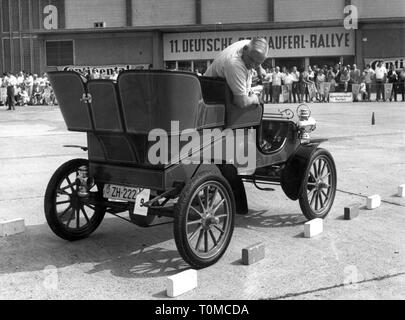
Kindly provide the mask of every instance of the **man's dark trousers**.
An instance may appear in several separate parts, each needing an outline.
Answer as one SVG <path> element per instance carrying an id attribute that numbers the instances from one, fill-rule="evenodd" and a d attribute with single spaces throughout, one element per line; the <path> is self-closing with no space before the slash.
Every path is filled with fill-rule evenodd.
<path id="1" fill-rule="evenodd" d="M 377 79 L 376 82 L 376 88 L 377 92 L 376 99 L 378 101 L 382 99 L 384 102 L 385 100 L 385 89 L 383 80 Z"/>
<path id="2" fill-rule="evenodd" d="M 7 101 L 8 109 L 6 110 L 15 110 L 15 93 L 14 86 L 8 86 L 7 89 Z"/>

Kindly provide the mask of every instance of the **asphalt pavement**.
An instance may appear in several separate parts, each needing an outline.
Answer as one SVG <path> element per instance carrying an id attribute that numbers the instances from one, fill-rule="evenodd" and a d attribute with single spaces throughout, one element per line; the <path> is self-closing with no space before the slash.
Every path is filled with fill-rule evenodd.
<path id="1" fill-rule="evenodd" d="M 405 199 L 396 196 L 398 186 L 405 183 L 405 102 L 309 104 L 318 125 L 313 138 L 330 138 L 322 146 L 331 152 L 336 162 L 338 178 L 338 190 L 334 204 L 324 223 L 324 233 L 311 239 L 303 237 L 305 218 L 301 213 L 298 202 L 290 201 L 278 186 L 274 191 L 259 191 L 252 185 L 246 184 L 249 206 L 249 215 L 237 216 L 235 228 L 231 243 L 222 259 L 213 266 L 198 271 L 198 287 L 176 299 L 226 300 L 281 299 L 405 299 Z M 153 300 L 166 299 L 166 278 L 190 267 L 179 256 L 174 242 L 171 219 L 160 218 L 154 227 L 142 228 L 112 216 L 107 216 L 97 230 L 87 239 L 73 243 L 62 240 L 53 234 L 45 221 L 43 199 L 47 184 L 54 171 L 63 163 L 74 158 L 86 158 L 86 153 L 78 149 L 63 148 L 64 144 L 86 145 L 86 137 L 84 133 L 67 132 L 58 106 L 26 106 L 10 112 L 0 106 L 0 221 L 24 217 L 26 226 L 25 233 L 0 238 L 0 299 L 124 299 Z M 261 241 L 265 246 L 265 258 L 249 267 L 241 264 L 241 249 Z M 348 221 L 343 219 L 344 207 L 356 203 L 361 205 L 360 215 L 356 219 Z M 365 209 L 366 196 L 378 194 L 382 197 L 382 205 L 373 211 Z M 266 105 L 267 109 L 297 108 L 297 104 Z M 375 124 L 370 123 L 374 112 Z"/>

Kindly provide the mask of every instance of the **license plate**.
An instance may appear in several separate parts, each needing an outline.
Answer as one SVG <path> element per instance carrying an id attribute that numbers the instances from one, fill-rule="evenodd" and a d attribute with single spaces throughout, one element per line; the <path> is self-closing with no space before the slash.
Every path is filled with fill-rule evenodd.
<path id="1" fill-rule="evenodd" d="M 126 201 L 135 202 L 134 210 L 134 214 L 139 215 L 146 216 L 148 208 L 142 205 L 146 202 L 149 201 L 150 191 L 149 189 L 136 188 L 132 187 L 128 187 L 116 185 L 106 184 L 103 190 L 103 196 L 108 199 L 121 200 Z"/>
<path id="2" fill-rule="evenodd" d="M 123 186 L 107 184 L 104 187 L 103 191 L 103 195 L 105 198 L 112 199 L 128 201 L 135 202 L 137 194 L 140 192 L 140 188 L 127 187 Z"/>

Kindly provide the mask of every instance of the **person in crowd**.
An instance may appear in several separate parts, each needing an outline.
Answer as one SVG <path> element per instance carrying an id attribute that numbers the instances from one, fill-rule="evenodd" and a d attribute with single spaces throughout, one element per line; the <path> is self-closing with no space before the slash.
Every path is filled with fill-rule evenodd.
<path id="1" fill-rule="evenodd" d="M 280 102 L 280 98 L 282 81 L 282 74 L 280 71 L 280 67 L 276 66 L 275 70 L 272 76 L 272 81 L 273 97 L 273 101 L 274 103 L 278 103 Z"/>
<path id="2" fill-rule="evenodd" d="M 341 63 L 339 62 L 340 63 L 336 63 L 334 66 L 333 70 L 336 76 L 340 75 L 338 74 L 341 69 Z"/>
<path id="3" fill-rule="evenodd" d="M 305 92 L 306 88 L 306 86 L 304 78 L 304 72 L 305 72 L 303 68 L 302 67 L 299 71 L 298 88 L 298 102 L 301 103 L 304 101 Z"/>
<path id="4" fill-rule="evenodd" d="M 100 79 L 100 75 L 99 71 L 95 68 L 93 68 L 90 74 L 90 78 L 91 80 Z"/>
<path id="5" fill-rule="evenodd" d="M 22 87 L 20 85 L 16 85 L 15 88 L 14 94 L 15 100 L 15 105 L 21 105 L 20 102 L 21 97 L 20 94 L 22 90 Z"/>
<path id="6" fill-rule="evenodd" d="M 15 91 L 17 82 L 17 78 L 15 76 L 8 72 L 6 77 L 5 78 L 4 82 L 5 82 L 7 89 L 7 101 L 6 103 L 8 107 L 7 111 L 8 110 L 15 110 Z"/>
<path id="7" fill-rule="evenodd" d="M 34 81 L 32 73 L 28 73 L 25 79 L 24 84 L 25 87 L 27 91 L 28 97 L 29 95 L 29 100 L 28 104 L 31 104 L 31 99 L 33 92 L 33 85 Z"/>
<path id="8" fill-rule="evenodd" d="M 44 87 L 43 99 L 43 103 L 46 105 L 54 105 L 55 103 L 55 97 L 53 93 L 53 90 L 49 82 L 47 82 L 45 88 Z"/>
<path id="9" fill-rule="evenodd" d="M 91 80 L 91 70 L 88 66 L 88 68 L 83 69 L 83 73 L 81 75 L 82 77 L 84 82 Z"/>
<path id="10" fill-rule="evenodd" d="M 16 76 L 17 81 L 16 86 L 21 87 L 19 86 L 23 85 L 25 78 L 24 72 L 22 71 L 20 71 Z"/>
<path id="11" fill-rule="evenodd" d="M 319 68 L 317 64 L 315 64 L 314 66 L 313 64 L 312 70 L 314 74 L 314 81 L 316 81 L 316 78 L 319 71 Z"/>
<path id="12" fill-rule="evenodd" d="M 363 71 L 361 74 L 360 82 L 359 93 L 361 97 L 361 101 L 369 101 L 369 97 L 367 91 L 367 87 L 365 81 L 365 77 L 366 73 Z"/>
<path id="13" fill-rule="evenodd" d="M 220 52 L 208 68 L 204 75 L 205 76 L 225 78 L 233 94 L 234 103 L 241 108 L 245 108 L 254 105 L 259 105 L 261 102 L 259 96 L 253 93 L 251 89 L 252 81 L 252 70 L 257 68 L 263 63 L 267 56 L 268 50 L 268 42 L 263 38 L 253 38 L 255 39 L 237 41 Z"/>
<path id="14" fill-rule="evenodd" d="M 286 103 L 291 102 L 292 100 L 292 87 L 294 78 L 292 74 L 290 73 L 288 69 L 286 69 L 285 72 L 284 79 L 283 77 L 283 82 L 285 86 L 287 92 L 287 96 L 288 98 L 283 102 Z"/>
<path id="15" fill-rule="evenodd" d="M 350 79 L 349 83 L 351 87 L 353 88 L 353 84 L 354 85 L 359 85 L 361 81 L 361 71 L 358 69 L 356 64 L 353 64 L 353 65 L 350 71 Z M 358 94 L 354 93 L 353 94 L 353 101 L 356 102 L 358 101 Z M 353 92 L 353 90 L 352 88 L 352 92 Z"/>
<path id="16" fill-rule="evenodd" d="M 329 92 L 335 92 L 336 82 L 335 77 L 336 79 L 336 75 L 335 70 L 332 66 L 327 70 L 326 77 L 326 81 L 331 84 L 330 85 Z M 329 102 L 329 97 L 327 97 L 328 99 Z"/>
<path id="17" fill-rule="evenodd" d="M 383 66 L 383 61 L 379 61 L 376 68 L 375 69 L 375 77 L 377 94 L 376 101 L 378 102 L 385 101 L 385 99 L 386 101 L 384 84 L 386 83 L 387 77 L 387 71 L 384 65 Z"/>
<path id="18" fill-rule="evenodd" d="M 340 74 L 340 83 L 343 87 L 344 92 L 347 92 L 348 90 L 348 86 L 350 79 L 350 74 L 348 68 L 345 66 L 344 65 Z"/>
<path id="19" fill-rule="evenodd" d="M 31 99 L 33 105 L 37 105 L 41 104 L 43 99 L 42 100 L 43 91 L 42 93 L 40 84 L 42 80 L 37 74 L 34 74 L 33 77 L 34 82 L 33 83 L 33 93 Z"/>
<path id="20" fill-rule="evenodd" d="M 26 106 L 30 102 L 30 98 L 28 92 L 26 88 L 22 87 L 20 90 L 18 97 L 18 105 L 21 106 Z"/>
<path id="21" fill-rule="evenodd" d="M 260 77 L 259 78 L 257 70 L 253 69 L 252 72 L 252 83 L 251 87 L 253 87 L 251 88 L 259 86 L 261 82 Z"/>
<path id="22" fill-rule="evenodd" d="M 402 102 L 404 102 L 405 100 L 405 67 L 403 67 L 403 68 L 399 74 L 399 78 L 398 85 L 400 90 L 399 91 L 401 94 L 402 98 Z"/>
<path id="23" fill-rule="evenodd" d="M 314 98 L 316 95 L 315 76 L 315 75 L 311 67 L 312 66 L 308 66 L 304 73 L 304 80 L 306 88 L 305 94 L 306 96 L 306 100 L 307 104 L 308 102 L 312 103 Z"/>
<path id="24" fill-rule="evenodd" d="M 340 78 L 342 72 L 342 68 L 343 68 L 341 63 L 339 61 L 339 63 L 335 65 L 335 71 L 334 69 L 335 77 L 335 91 L 339 92 L 341 91 L 341 87 Z"/>
<path id="25" fill-rule="evenodd" d="M 307 104 L 309 101 L 309 96 L 308 85 L 308 81 L 307 81 L 309 73 L 308 70 L 308 65 L 301 74 L 303 83 L 304 84 L 303 101 L 304 99 Z"/>
<path id="26" fill-rule="evenodd" d="M 281 67 L 282 84 L 283 84 L 284 77 L 286 76 L 287 72 L 287 67 L 283 66 L 284 67 Z"/>
<path id="27" fill-rule="evenodd" d="M 45 73 L 44 72 L 42 76 L 39 80 L 39 85 L 41 92 L 43 92 L 47 85 L 47 84 L 49 81 L 47 77 L 47 74 Z"/>
<path id="28" fill-rule="evenodd" d="M 322 69 L 319 69 L 316 78 L 317 97 L 317 100 L 320 102 L 325 102 L 325 87 L 326 77 Z"/>
<path id="29" fill-rule="evenodd" d="M 316 75 L 313 69 L 309 66 L 308 69 L 308 75 L 307 80 L 309 85 L 308 86 L 309 98 L 310 103 L 312 103 L 316 97 L 317 93 L 316 85 L 315 83 L 316 79 Z M 317 68 L 317 64 L 313 67 Z"/>
<path id="30" fill-rule="evenodd" d="M 3 106 L 5 104 L 7 96 L 6 93 L 6 89 L 3 85 L 5 75 L 3 72 L 3 75 L 0 75 L 0 106 Z"/>
<path id="31" fill-rule="evenodd" d="M 392 85 L 391 96 L 390 94 L 389 100 L 392 101 L 394 97 L 394 101 L 397 102 L 397 94 L 398 88 L 397 90 L 398 79 L 398 75 L 396 72 L 395 67 L 393 63 L 390 64 L 390 69 L 387 74 L 388 83 L 391 83 Z"/>
<path id="32" fill-rule="evenodd" d="M 375 74 L 374 70 L 371 67 L 369 63 L 368 65 L 367 63 L 366 68 L 363 72 L 364 81 L 366 88 L 367 97 L 367 101 L 371 101 L 371 88 L 374 80 Z"/>
<path id="33" fill-rule="evenodd" d="M 350 82 L 355 84 L 359 84 L 361 79 L 361 73 L 360 69 L 358 69 L 356 64 L 353 64 L 353 65 L 350 72 Z"/>
<path id="34" fill-rule="evenodd" d="M 111 80 L 116 81 L 117 81 L 119 73 L 118 73 L 117 69 L 114 69 L 114 70 L 110 78 Z M 197 69 L 196 69 L 197 71 L 199 70 Z"/>
<path id="35" fill-rule="evenodd" d="M 299 82 L 300 72 L 298 71 L 296 66 L 293 66 L 291 73 L 292 81 L 292 93 L 293 101 L 295 104 L 298 100 L 299 102 Z"/>
<path id="36" fill-rule="evenodd" d="M 273 68 L 269 69 L 268 68 L 265 76 L 264 75 L 263 82 L 264 100 L 265 103 L 268 103 L 272 102 L 272 91 L 271 93 L 272 87 L 272 80 Z"/>

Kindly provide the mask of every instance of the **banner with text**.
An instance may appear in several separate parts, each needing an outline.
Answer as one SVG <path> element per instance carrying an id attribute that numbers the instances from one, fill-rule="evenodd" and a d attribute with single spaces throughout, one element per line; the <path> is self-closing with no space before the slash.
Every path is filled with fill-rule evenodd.
<path id="1" fill-rule="evenodd" d="M 347 30 L 342 27 L 332 27 L 330 28 L 283 29 L 275 30 L 235 31 L 202 32 L 200 33 L 172 33 L 164 34 L 164 61 L 189 60 L 205 60 L 214 59 L 217 54 L 225 48 L 235 42 L 245 39 L 250 39 L 254 37 L 263 37 L 269 42 L 269 52 L 268 57 L 295 57 L 318 56 L 330 56 L 351 55 L 355 55 L 355 42 L 353 30 Z"/>
<path id="2" fill-rule="evenodd" d="M 353 102 L 353 94 L 350 92 L 334 92 L 329 94 L 329 100 L 331 103 L 348 102 Z"/>
<path id="3" fill-rule="evenodd" d="M 59 71 L 75 71 L 79 73 L 85 75 L 89 69 L 91 72 L 91 70 L 95 69 L 99 72 L 101 76 L 111 76 L 113 73 L 115 69 L 119 72 L 126 70 L 139 69 L 148 69 L 150 65 L 148 64 L 126 65 L 121 65 L 117 64 L 117 65 L 95 66 L 58 66 L 57 69 Z"/>
<path id="4" fill-rule="evenodd" d="M 394 57 L 390 58 L 366 58 L 364 59 L 365 65 L 370 64 L 370 65 L 374 70 L 379 61 L 383 61 L 384 65 L 388 71 L 391 63 L 395 66 L 395 70 L 400 70 L 404 68 L 405 66 L 405 57 Z"/>

